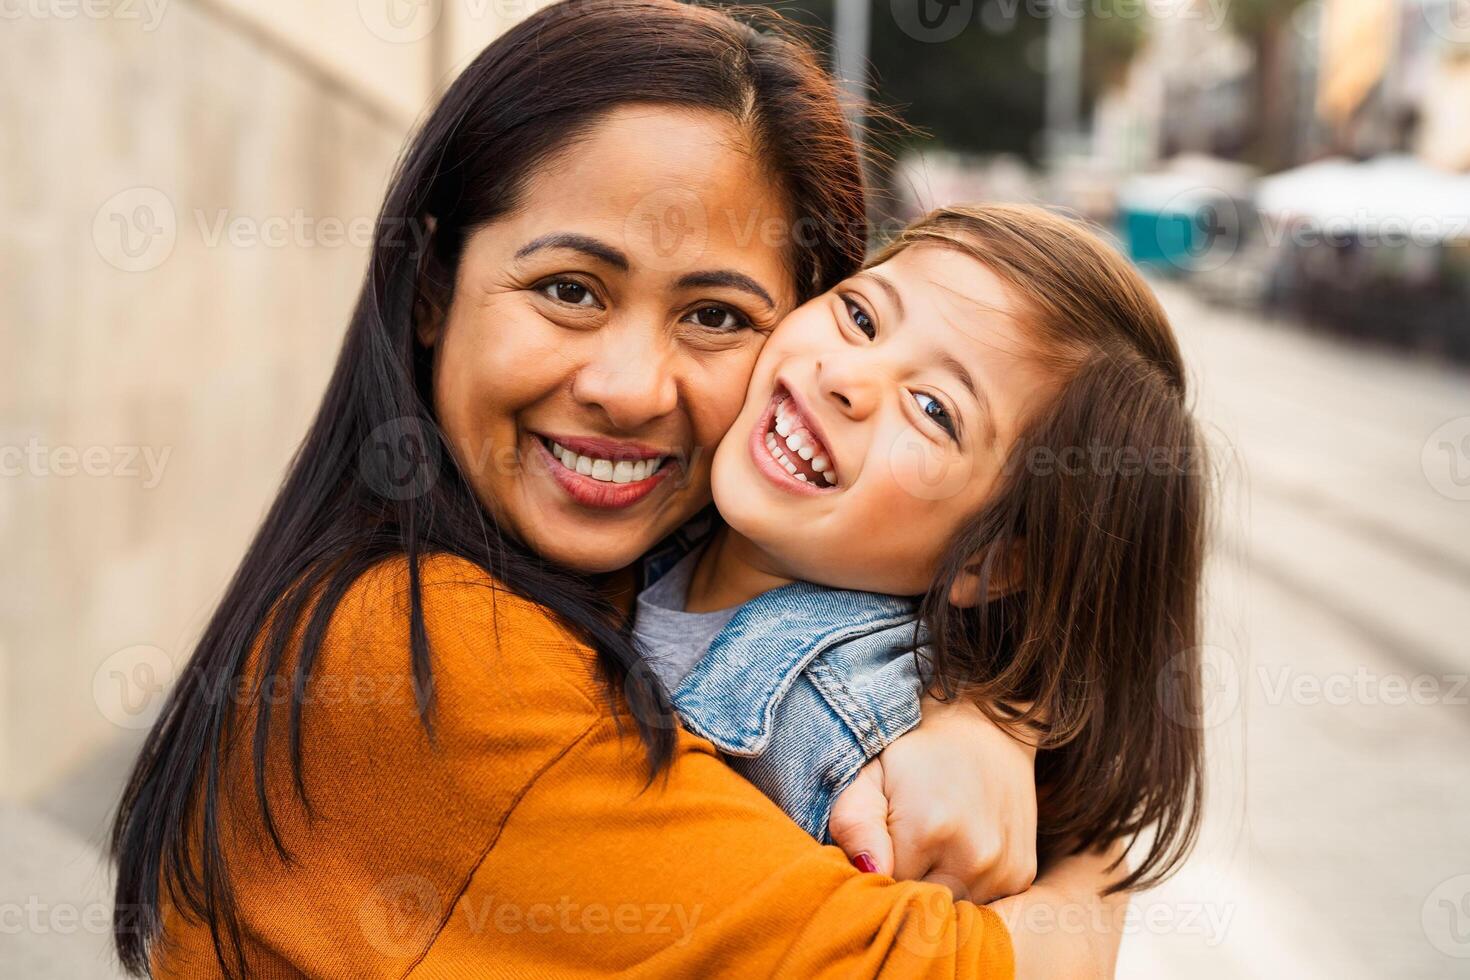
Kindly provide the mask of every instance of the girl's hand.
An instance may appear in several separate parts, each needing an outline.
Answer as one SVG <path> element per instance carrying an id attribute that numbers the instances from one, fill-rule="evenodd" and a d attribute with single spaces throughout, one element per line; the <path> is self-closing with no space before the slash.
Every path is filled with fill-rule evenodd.
<path id="1" fill-rule="evenodd" d="M 1128 899 L 1127 893 L 1100 896 L 1109 883 L 1127 875 L 1121 862 L 1109 872 L 1109 865 L 1122 857 L 1123 845 L 1119 843 L 1101 852 L 1088 852 L 1061 859 L 1046 869 L 1027 892 L 996 902 L 991 906 L 1005 921 L 1012 938 L 1017 980 L 1049 980 L 1060 976 L 1075 980 L 1105 980 L 1114 976 Z"/>
<path id="2" fill-rule="evenodd" d="M 947 885 L 956 897 L 983 903 L 1021 892 L 1031 885 L 1036 873 L 1036 838 L 1035 747 L 1012 736 L 967 701 L 939 702 L 923 698 L 921 723 L 869 763 L 836 800 L 828 826 L 833 839 L 858 867 L 901 879 L 934 881 Z"/>

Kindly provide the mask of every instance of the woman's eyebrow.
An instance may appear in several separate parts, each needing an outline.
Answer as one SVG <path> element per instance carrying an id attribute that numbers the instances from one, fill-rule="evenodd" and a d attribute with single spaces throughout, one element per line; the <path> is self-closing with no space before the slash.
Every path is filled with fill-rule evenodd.
<path id="1" fill-rule="evenodd" d="M 592 237 L 576 233 L 566 232 L 553 232 L 539 236 L 521 247 L 515 254 L 515 259 L 520 259 L 540 250 L 550 248 L 562 248 L 578 251 L 598 259 L 622 271 L 628 271 L 630 264 L 626 255 L 619 249 Z"/>
<path id="2" fill-rule="evenodd" d="M 675 285 L 680 288 L 713 287 L 720 286 L 740 289 L 756 296 L 770 308 L 775 309 L 775 304 L 768 292 L 749 276 L 732 270 L 711 270 L 689 273 L 681 276 Z"/>

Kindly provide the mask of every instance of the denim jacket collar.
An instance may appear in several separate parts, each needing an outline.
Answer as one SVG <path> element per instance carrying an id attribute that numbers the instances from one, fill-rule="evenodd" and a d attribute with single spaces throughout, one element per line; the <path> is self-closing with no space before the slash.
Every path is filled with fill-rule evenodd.
<path id="1" fill-rule="evenodd" d="M 911 599 L 858 591 L 836 590 L 804 583 L 796 583 L 765 593 L 744 605 L 713 641 L 709 653 L 696 664 L 674 694 L 674 701 L 686 719 L 694 719 L 697 732 L 725 751 L 742 755 L 759 754 L 768 745 L 776 709 L 797 677 L 819 655 L 849 641 L 912 628 L 916 618 L 916 603 Z"/>

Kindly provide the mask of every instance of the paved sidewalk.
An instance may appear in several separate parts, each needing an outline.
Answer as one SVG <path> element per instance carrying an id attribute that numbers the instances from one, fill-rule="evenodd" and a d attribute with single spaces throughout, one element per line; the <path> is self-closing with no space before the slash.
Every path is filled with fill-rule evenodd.
<path id="1" fill-rule="evenodd" d="M 1453 472 L 1425 445 L 1447 420 L 1470 416 L 1470 375 L 1384 353 L 1346 348 L 1335 341 L 1204 305 L 1175 286 L 1159 286 L 1196 376 L 1200 413 L 1211 427 L 1225 481 L 1218 548 L 1210 571 L 1211 673 L 1207 676 L 1212 770 L 1205 838 L 1196 857 L 1174 882 L 1134 903 L 1144 919 L 1126 940 L 1119 977 L 1206 979 L 1247 976 L 1378 980 L 1470 976 L 1470 674 L 1470 502 L 1449 498 L 1454 476 L 1470 474 L 1470 456 Z"/>

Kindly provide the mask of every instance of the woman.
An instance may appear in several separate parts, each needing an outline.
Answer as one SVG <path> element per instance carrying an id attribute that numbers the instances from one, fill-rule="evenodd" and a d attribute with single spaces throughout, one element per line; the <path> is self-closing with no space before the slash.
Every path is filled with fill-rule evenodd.
<path id="1" fill-rule="evenodd" d="M 598 0 L 547 8 L 500 38 L 458 78 L 414 140 L 385 202 L 367 281 L 321 409 L 283 487 L 145 747 L 121 804 L 112 846 L 118 865 L 116 941 L 125 966 L 163 976 L 426 975 L 806 973 L 1011 976 L 1011 939 L 993 911 L 953 900 L 945 888 L 861 874 L 809 838 L 674 722 L 619 625 L 642 556 L 708 505 L 709 453 L 737 412 L 763 332 L 802 299 L 854 270 L 864 251 L 861 169 L 828 82 L 807 50 L 775 33 L 760 34 L 719 13 L 658 0 Z M 1113 943 L 1059 929 L 1014 935 L 1022 969 L 1067 976 L 1109 970 Z M 1071 858 L 1012 904 L 1016 911 L 1061 900 L 1097 912 L 1107 858 Z M 597 488 L 559 474 L 546 447 L 553 440 L 587 455 Z M 926 728 L 955 745 L 953 713 Z"/>

